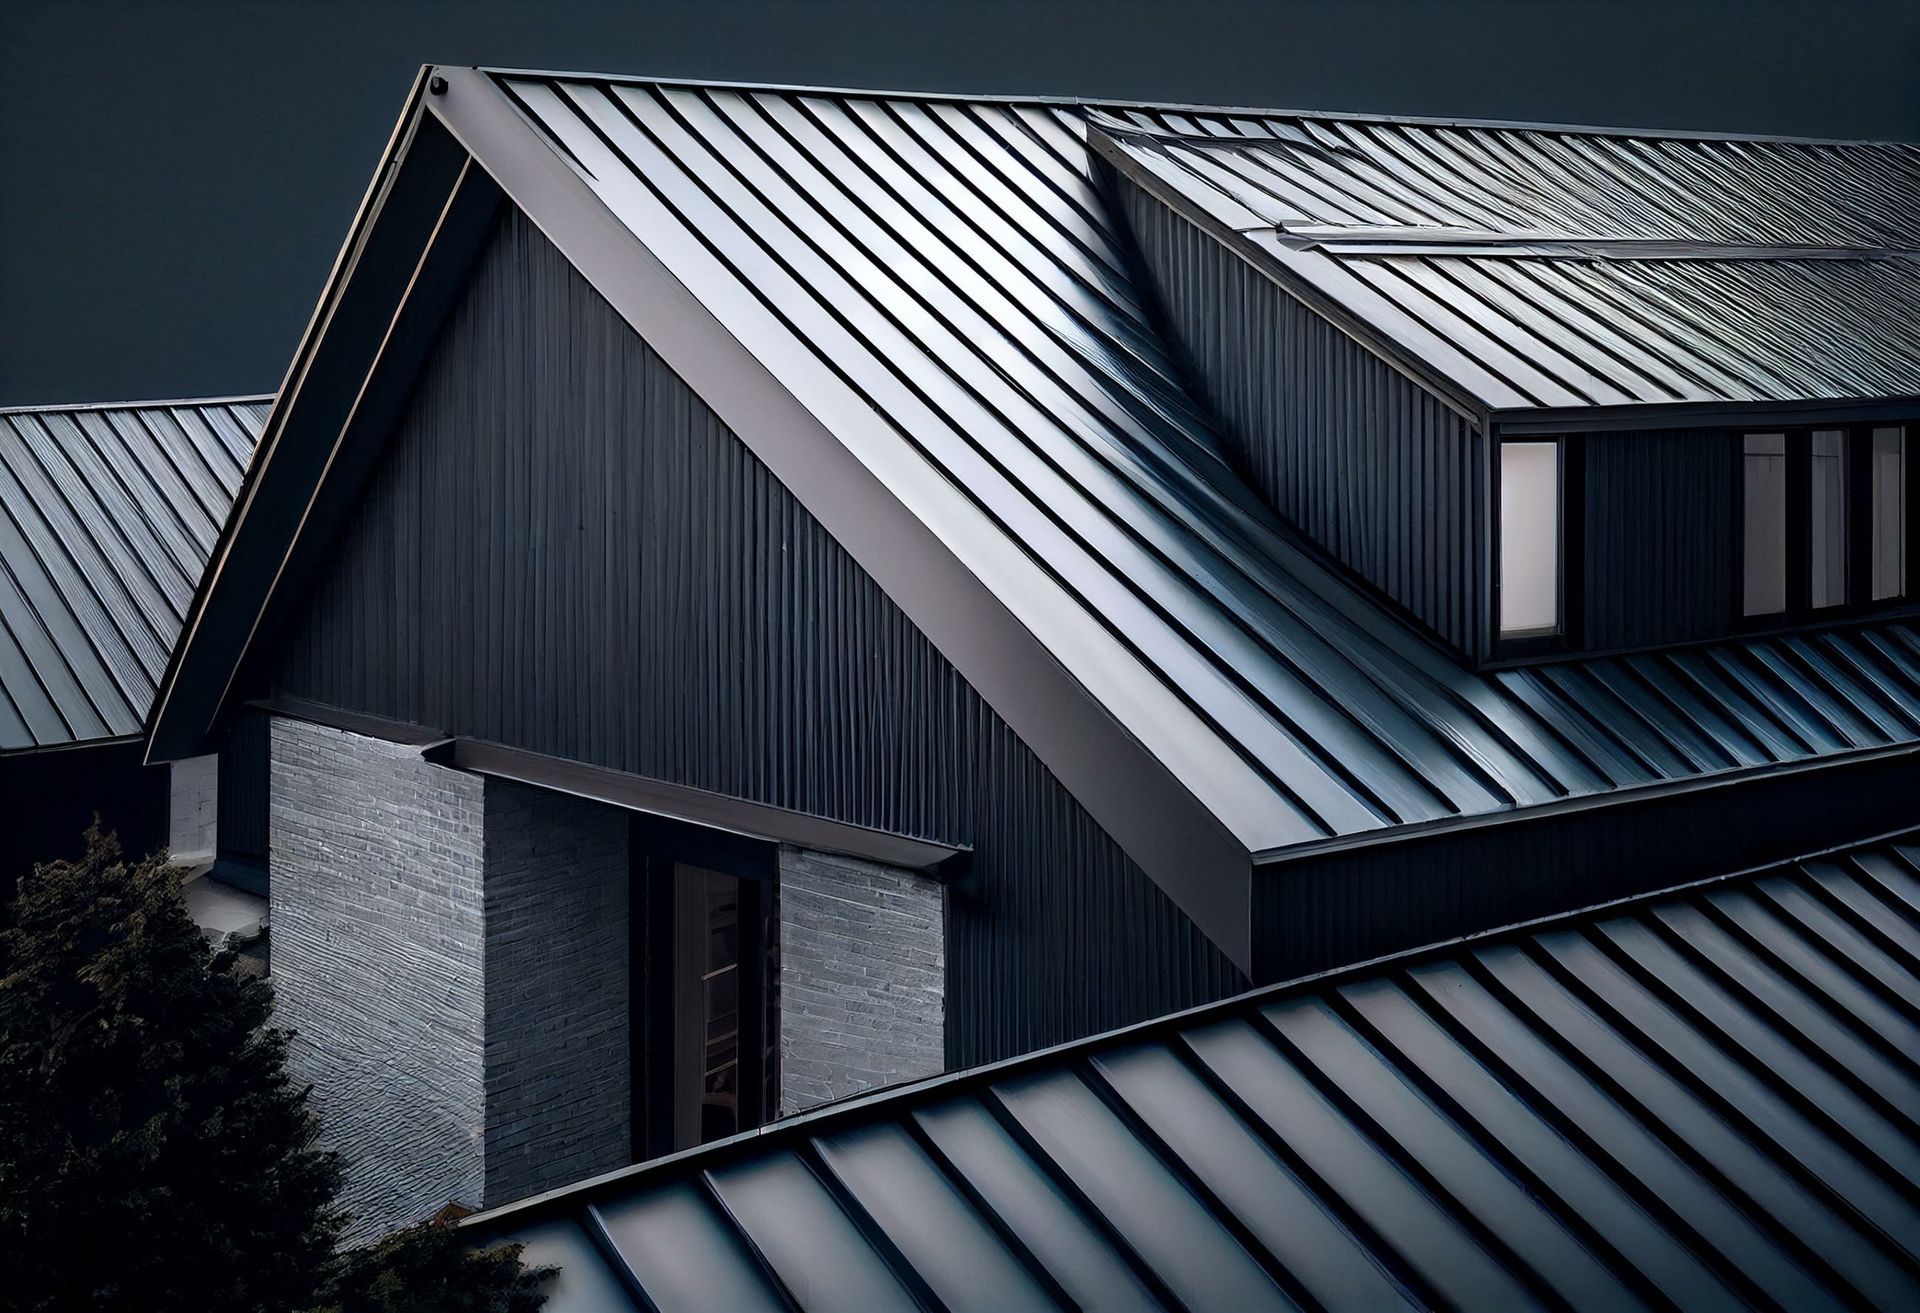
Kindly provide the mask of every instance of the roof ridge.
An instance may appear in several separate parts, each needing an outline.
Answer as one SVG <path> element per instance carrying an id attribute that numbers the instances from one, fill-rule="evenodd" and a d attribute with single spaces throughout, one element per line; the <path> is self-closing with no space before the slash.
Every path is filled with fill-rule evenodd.
<path id="1" fill-rule="evenodd" d="M 480 65 L 463 66 L 495 78 L 536 78 L 698 88 L 991 104 L 1048 106 L 1086 111 L 1127 110 L 1354 122 L 1424 127 L 1482 128 L 1573 135 L 1594 135 L 1642 139 L 1759 142 L 1821 146 L 1894 147 L 1920 151 L 1920 143 L 1891 138 L 1855 138 L 1631 125 L 1609 125 L 1363 111 L 1218 104 L 1040 93 L 944 91 L 653 75 L 584 70 L 563 70 Z"/>

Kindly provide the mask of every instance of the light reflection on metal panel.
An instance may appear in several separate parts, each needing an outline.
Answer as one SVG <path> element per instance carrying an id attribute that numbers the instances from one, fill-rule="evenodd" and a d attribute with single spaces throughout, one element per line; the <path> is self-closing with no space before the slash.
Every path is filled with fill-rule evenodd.
<path id="1" fill-rule="evenodd" d="M 1462 351 L 1483 376 L 1429 350 L 1429 364 L 1491 407 L 1866 398 L 1920 394 L 1920 340 L 1910 330 L 1920 308 L 1920 148 L 1901 144 L 1715 140 L 1432 124 L 1173 116 L 1141 111 L 1095 115 L 1122 161 L 1173 194 L 1177 202 L 1238 232 L 1339 300 L 1344 294 L 1375 330 L 1418 353 L 1422 326 Z"/>

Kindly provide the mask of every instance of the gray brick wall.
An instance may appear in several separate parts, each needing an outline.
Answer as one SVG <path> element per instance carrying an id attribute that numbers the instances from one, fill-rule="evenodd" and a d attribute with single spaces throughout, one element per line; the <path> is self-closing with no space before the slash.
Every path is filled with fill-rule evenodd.
<path id="1" fill-rule="evenodd" d="M 480 778 L 429 764 L 413 749 L 297 721 L 277 719 L 271 724 L 269 833 L 274 873 L 270 896 L 277 1023 L 295 1030 L 289 1061 L 298 1079 L 313 1083 L 323 1146 L 339 1151 L 346 1161 L 343 1203 L 356 1215 L 348 1241 L 361 1241 L 429 1215 L 451 1200 L 478 1206 L 483 1196 L 484 1037 L 485 1001 L 482 975 L 483 783 Z"/>
<path id="2" fill-rule="evenodd" d="M 486 1201 L 489 1207 L 627 1165 L 631 1146 L 628 1007 L 628 829 L 626 812 L 585 800 L 500 780 L 488 780 L 485 799 Z"/>
<path id="3" fill-rule="evenodd" d="M 779 997 L 781 1116 L 871 1088 L 939 1073 L 944 1059 L 944 900 L 942 887 L 923 876 L 856 859 L 782 847 L 779 862 L 780 968 Z"/>

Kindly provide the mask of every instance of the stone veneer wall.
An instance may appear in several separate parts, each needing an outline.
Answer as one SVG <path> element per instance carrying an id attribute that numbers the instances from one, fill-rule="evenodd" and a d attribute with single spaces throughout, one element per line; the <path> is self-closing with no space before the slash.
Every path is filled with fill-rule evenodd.
<path id="1" fill-rule="evenodd" d="M 412 748 L 278 717 L 271 726 L 269 835 L 274 869 L 270 895 L 277 1024 L 295 1031 L 288 1059 L 297 1079 L 312 1082 L 323 1146 L 343 1154 L 345 1174 L 342 1202 L 354 1215 L 349 1244 L 428 1216 L 451 1200 L 478 1206 L 484 1187 L 482 1130 L 485 1112 L 483 939 L 484 783 L 481 778 L 429 764 Z"/>
<path id="2" fill-rule="evenodd" d="M 344 1203 L 356 1216 L 348 1241 L 360 1242 L 431 1215 L 449 1202 L 488 1207 L 623 1166 L 630 1158 L 628 827 L 625 812 L 586 800 L 432 765 L 414 748 L 294 720 L 273 720 L 270 759 L 271 910 L 278 1023 L 296 1031 L 289 1058 L 297 1078 L 313 1083 L 324 1143 L 345 1157 Z M 778 860 L 780 1114 L 943 1070 L 945 1011 L 944 889 L 925 876 L 860 860 L 783 847 Z"/>
<path id="3" fill-rule="evenodd" d="M 874 1088 L 935 1074 L 943 1070 L 945 1003 L 944 890 L 926 876 L 851 858 L 785 847 L 779 853 L 779 1003 L 780 1115 Z"/>
<path id="4" fill-rule="evenodd" d="M 629 857 L 627 812 L 587 800 L 498 779 L 486 786 L 485 981 L 485 1201 L 489 1207 L 625 1166 L 632 1160 L 629 1047 Z"/>
<path id="5" fill-rule="evenodd" d="M 348 1241 L 361 1242 L 431 1215 L 451 1201 L 474 1207 L 501 1203 L 625 1165 L 631 1160 L 628 983 L 628 830 L 625 813 L 581 799 L 435 766 L 410 747 L 293 720 L 274 719 L 270 750 L 273 954 L 277 1023 L 295 1030 L 289 1061 L 298 1079 L 312 1082 L 323 1142 L 346 1160 L 342 1203 L 355 1214 Z"/>

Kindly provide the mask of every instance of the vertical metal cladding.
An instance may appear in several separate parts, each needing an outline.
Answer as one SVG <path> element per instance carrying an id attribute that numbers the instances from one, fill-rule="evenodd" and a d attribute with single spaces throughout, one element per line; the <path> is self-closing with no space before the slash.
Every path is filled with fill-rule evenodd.
<path id="1" fill-rule="evenodd" d="M 268 677 L 274 691 L 883 829 L 973 846 L 972 872 L 950 897 L 948 1061 L 986 1061 L 1232 992 L 1244 980 L 1086 814 L 848 556 L 520 214 L 510 212 L 446 328 L 385 459 Z"/>
<path id="2" fill-rule="evenodd" d="M 1224 424 L 1245 474 L 1275 509 L 1299 530 L 1458 650 L 1471 650 L 1475 607 L 1474 434 L 1462 417 L 1199 229 L 1127 180 L 1114 181 L 1170 330 L 1187 354 L 1199 389 Z"/>
<path id="3" fill-rule="evenodd" d="M 221 856 L 264 866 L 268 859 L 269 793 L 269 734 L 267 714 L 257 711 L 243 711 L 231 718 L 219 753 L 217 842 Z"/>
<path id="4" fill-rule="evenodd" d="M 1835 837 L 1887 834 L 1911 822 L 1915 757 L 1904 754 L 1836 763 L 1798 776 L 1763 773 L 1714 789 L 1652 793 L 1604 807 L 1518 815 L 1501 823 L 1414 834 L 1394 843 L 1307 854 L 1268 866 L 1256 873 L 1253 902 L 1256 981 L 1288 979 L 1456 938 L 1683 884 L 1709 871 L 1748 869 L 1832 845 Z"/>
<path id="5" fill-rule="evenodd" d="M 1726 432 L 1694 430 L 1591 434 L 1584 438 L 1587 536 L 1585 562 L 1588 613 L 1587 646 L 1599 650 L 1648 646 L 1712 637 L 1727 631 L 1732 608 L 1734 480 Z"/>

